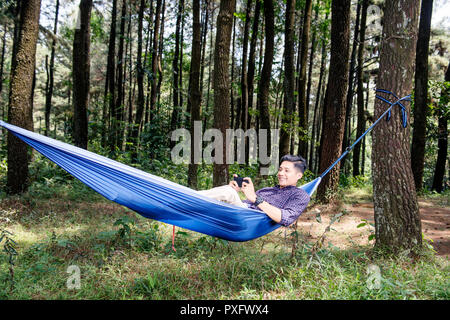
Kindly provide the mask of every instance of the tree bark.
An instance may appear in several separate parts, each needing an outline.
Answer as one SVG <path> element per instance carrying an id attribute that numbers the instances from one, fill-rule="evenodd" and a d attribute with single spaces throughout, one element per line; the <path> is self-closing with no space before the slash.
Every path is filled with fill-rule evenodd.
<path id="1" fill-rule="evenodd" d="M 295 88 L 294 59 L 294 32 L 295 10 L 295 0 L 287 0 L 286 5 L 285 28 L 285 44 L 284 57 L 285 63 L 283 87 L 284 95 L 284 106 L 281 119 L 280 142 L 280 152 L 279 156 L 282 157 L 283 155 L 290 154 L 290 138 L 293 133 L 292 126 L 293 128 L 293 115 L 295 107 L 294 88 Z M 310 2 L 310 0 L 306 0 Z"/>
<path id="2" fill-rule="evenodd" d="M 357 80 L 357 128 L 356 137 L 360 137 L 364 133 L 365 125 L 364 102 L 364 81 L 363 83 L 364 52 L 365 34 L 366 28 L 367 14 L 368 0 L 363 0 L 362 4 L 361 13 L 361 23 L 359 39 L 358 56 L 357 60 L 358 62 L 358 66 L 356 74 Z M 361 144 L 359 143 L 354 147 L 352 156 L 353 164 L 353 177 L 360 175 L 360 164 Z"/>
<path id="3" fill-rule="evenodd" d="M 159 48 L 158 50 L 159 42 L 159 37 L 161 18 L 160 20 L 161 12 L 161 0 L 157 0 L 156 8 L 155 12 L 154 33 L 153 37 L 152 60 L 152 69 L 151 74 L 152 72 L 151 86 L 150 109 L 150 122 L 152 121 L 153 117 L 152 113 L 154 112 L 156 104 L 158 92 L 157 87 L 157 78 L 158 64 Z"/>
<path id="4" fill-rule="evenodd" d="M 180 110 L 179 99 L 179 74 L 181 71 L 179 67 L 180 43 L 180 39 L 181 19 L 183 11 L 184 5 L 184 0 L 179 0 L 178 4 L 178 8 L 176 24 L 175 35 L 175 46 L 173 59 L 172 63 L 173 73 L 173 92 L 172 96 L 173 102 L 173 109 L 171 119 L 171 131 L 176 130 L 178 123 Z M 176 144 L 172 141 L 171 148 Z"/>
<path id="5" fill-rule="evenodd" d="M 265 41 L 264 60 L 260 74 L 258 97 L 259 121 L 258 130 L 263 129 L 267 130 L 267 152 L 271 153 L 271 138 L 269 110 L 269 97 L 270 81 L 267 79 L 271 79 L 273 59 L 274 59 L 274 38 L 275 34 L 274 29 L 274 7 L 273 0 L 264 0 L 264 19 L 265 23 L 264 27 L 265 33 Z"/>
<path id="6" fill-rule="evenodd" d="M 90 23 L 91 11 L 93 3 L 92 0 L 81 0 L 79 8 L 79 22 L 75 31 L 73 50 L 73 101 L 74 107 L 73 130 L 73 137 L 75 145 L 82 148 L 87 149 L 88 139 L 88 123 L 87 110 L 89 103 L 90 71 Z"/>
<path id="7" fill-rule="evenodd" d="M 199 141 L 194 140 L 194 121 L 201 121 L 201 110 L 200 75 L 201 49 L 201 34 L 200 11 L 200 0 L 193 0 L 193 27 L 192 50 L 190 74 L 190 91 L 188 95 L 189 102 L 191 106 L 190 128 L 191 140 L 191 159 L 188 171 L 188 184 L 192 189 L 197 189 L 197 177 L 198 161 L 201 159 L 196 159 L 194 151 L 199 147 L 201 150 L 201 143 L 198 147 Z"/>
<path id="8" fill-rule="evenodd" d="M 137 70 L 137 81 L 138 91 L 137 106 L 135 120 L 134 125 L 132 129 L 132 143 L 134 144 L 132 157 L 133 161 L 136 161 L 138 156 L 139 136 L 139 132 L 141 128 L 143 118 L 145 98 L 144 95 L 144 86 L 143 82 L 144 78 L 144 70 L 142 64 L 142 41 L 143 19 L 146 2 L 145 0 L 141 0 L 139 9 L 138 18 L 138 37 L 137 58 L 137 62 L 136 66 Z"/>
<path id="9" fill-rule="evenodd" d="M 416 55 L 415 81 L 414 98 L 414 117 L 413 134 L 411 152 L 411 163 L 415 184 L 416 191 L 422 190 L 423 185 L 424 162 L 425 156 L 426 130 L 428 113 L 428 58 L 431 22 L 432 11 L 433 7 L 433 0 L 422 0 L 420 18 Z"/>
<path id="10" fill-rule="evenodd" d="M 213 81 L 214 95 L 214 128 L 220 130 L 222 137 L 226 137 L 226 131 L 230 126 L 230 96 L 229 67 L 230 50 L 231 34 L 233 22 L 233 11 L 235 7 L 235 0 L 221 0 L 220 5 L 220 10 L 217 19 L 217 26 L 214 59 L 214 77 Z M 213 185 L 216 186 L 227 184 L 228 180 L 228 166 L 225 160 L 227 152 L 227 147 L 226 143 L 222 143 L 221 150 L 214 149 L 217 157 L 220 151 L 222 154 L 222 161 L 215 162 L 213 168 Z"/>
<path id="11" fill-rule="evenodd" d="M 331 51 L 329 75 L 325 98 L 324 109 L 324 120 L 321 138 L 320 172 L 322 172 L 340 156 L 343 138 L 345 122 L 346 104 L 346 98 L 348 86 L 349 64 L 348 65 L 349 51 L 350 19 L 350 0 L 344 0 L 339 2 L 335 1 L 332 2 L 331 43 Z M 319 186 L 317 195 L 320 200 L 326 202 L 330 200 L 334 197 L 338 186 L 340 169 L 338 164 L 330 173 L 325 176 Z"/>
<path id="12" fill-rule="evenodd" d="M 298 154 L 307 157 L 308 135 L 308 119 L 309 107 L 306 103 L 306 87 L 307 81 L 306 77 L 308 49 L 310 36 L 311 17 L 312 9 L 312 0 L 306 0 L 305 9 L 305 13 L 303 27 L 302 32 L 301 51 L 300 55 L 301 59 L 300 66 L 298 95 L 299 93 L 299 127 L 301 131 L 299 135 L 299 143 Z"/>
<path id="13" fill-rule="evenodd" d="M 12 67 L 10 78 L 10 86 L 8 116 L 8 121 L 12 124 L 31 131 L 33 130 L 32 108 L 31 100 L 35 66 L 36 45 L 38 36 L 40 9 L 40 0 L 31 0 L 23 3 L 20 8 L 20 19 L 18 32 L 18 36 L 15 40 L 16 51 L 12 63 Z M 28 166 L 30 159 L 27 145 L 8 131 L 7 144 L 7 160 L 8 166 L 6 191 L 10 194 L 18 194 L 23 192 L 29 187 L 29 175 Z"/>
<path id="14" fill-rule="evenodd" d="M 436 162 L 434 175 L 433 180 L 432 189 L 440 193 L 443 191 L 443 182 L 445 174 L 445 170 L 446 162 L 448 159 L 447 153 L 448 143 L 448 120 L 442 108 L 447 105 L 450 101 L 450 91 L 447 86 L 447 89 L 443 89 L 441 95 L 441 102 L 437 112 L 438 114 L 438 154 Z M 445 75 L 445 81 L 450 83 L 450 62 Z"/>
<path id="15" fill-rule="evenodd" d="M 48 86 L 46 89 L 45 112 L 45 135 L 48 136 L 50 128 L 50 119 L 51 107 L 54 85 L 54 63 L 55 53 L 56 39 L 53 37 L 51 45 L 51 51 L 49 68 L 48 79 Z M 57 31 L 58 20 L 59 8 L 59 0 L 57 0 L 55 10 L 55 17 L 54 24 L 53 33 L 56 37 Z"/>
<path id="16" fill-rule="evenodd" d="M 421 247 L 422 241 L 421 224 L 411 165 L 410 145 L 409 141 L 410 133 L 409 127 L 403 128 L 401 124 L 401 113 L 396 106 L 392 111 L 392 117 L 390 121 L 381 121 L 373 131 L 372 168 L 373 177 L 375 232 L 376 240 L 375 247 L 396 253 Z M 417 28 L 419 9 L 419 1 L 401 0 L 387 0 L 385 5 L 380 57 L 380 63 L 378 75 L 377 88 L 388 89 L 401 97 L 411 93 L 417 37 Z M 374 108 L 374 118 L 375 120 L 389 107 L 377 98 Z M 410 107 L 405 103 L 406 111 L 409 115 Z"/>
<path id="17" fill-rule="evenodd" d="M 127 1 L 123 1 L 122 5 L 121 14 L 119 41 L 118 56 L 117 54 L 118 61 L 117 70 L 118 74 L 117 85 L 117 98 L 115 102 L 115 107 L 117 116 L 118 124 L 118 132 L 115 138 L 115 144 L 122 150 L 122 140 L 124 133 L 124 122 L 125 118 L 124 109 L 124 80 L 125 82 L 124 73 L 124 68 L 125 64 L 124 57 L 124 50 L 125 28 L 127 8 Z"/>

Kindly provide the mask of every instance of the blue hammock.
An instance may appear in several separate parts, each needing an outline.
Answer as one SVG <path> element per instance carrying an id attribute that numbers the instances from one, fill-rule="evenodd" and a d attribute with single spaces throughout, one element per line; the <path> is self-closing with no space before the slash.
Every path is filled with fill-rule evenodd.
<path id="1" fill-rule="evenodd" d="M 239 207 L 212 199 L 199 194 L 194 190 L 91 152 L 86 150 L 24 129 L 7 123 L 0 120 L 0 126 L 4 127 L 12 133 L 75 177 L 108 199 L 135 211 L 145 217 L 190 230 L 227 240 L 239 242 L 255 239 L 273 231 L 281 226 L 261 211 L 252 209 Z M 333 164 L 321 175 L 314 180 L 300 187 L 310 195 L 314 193 L 322 179 L 353 147 L 366 134 L 373 128 L 376 122 Z M 380 117 L 379 121 L 396 104 L 402 105 L 398 101 L 405 100 L 408 96 L 391 103 L 386 100 L 392 106 Z"/>

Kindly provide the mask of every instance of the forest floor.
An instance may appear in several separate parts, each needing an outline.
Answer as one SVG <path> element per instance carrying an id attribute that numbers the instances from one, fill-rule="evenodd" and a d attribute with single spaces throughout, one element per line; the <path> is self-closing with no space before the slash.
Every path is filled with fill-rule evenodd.
<path id="1" fill-rule="evenodd" d="M 336 210 L 336 205 L 329 206 L 323 205 L 314 205 L 298 219 L 298 229 L 304 236 L 306 241 L 316 242 L 325 232 L 325 246 L 329 243 L 341 249 L 347 249 L 357 245 L 366 245 L 375 241 L 367 238 L 374 232 L 374 228 L 370 224 L 374 224 L 374 213 L 373 202 L 366 199 L 351 198 L 344 203 L 339 203 L 337 206 L 340 210 Z M 419 207 L 422 226 L 422 231 L 424 235 L 424 240 L 431 244 L 436 252 L 436 255 L 446 258 L 450 258 L 450 205 L 445 201 L 428 197 L 419 197 Z M 332 230 L 326 233 L 325 230 L 333 216 L 340 211 L 345 213 L 339 220 L 331 226 Z M 320 212 L 321 223 L 317 223 L 316 216 Z M 367 221 L 367 224 L 358 228 L 358 226 Z"/>

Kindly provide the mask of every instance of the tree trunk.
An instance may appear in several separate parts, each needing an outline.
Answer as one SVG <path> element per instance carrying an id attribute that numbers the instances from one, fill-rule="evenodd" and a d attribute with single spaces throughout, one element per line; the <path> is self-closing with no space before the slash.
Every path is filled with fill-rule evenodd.
<path id="1" fill-rule="evenodd" d="M 365 125 L 364 102 L 364 84 L 363 80 L 364 50 L 365 35 L 367 15 L 368 0 L 363 0 L 362 4 L 361 13 L 361 22 L 359 42 L 358 53 L 358 66 L 356 75 L 357 79 L 357 128 L 356 137 L 360 137 L 364 133 Z M 353 177 L 360 175 L 360 164 L 361 144 L 359 143 L 354 146 L 352 158 L 353 162 Z"/>
<path id="2" fill-rule="evenodd" d="M 54 62 L 55 54 L 56 38 L 52 38 L 51 51 L 48 78 L 48 86 L 46 89 L 45 112 L 45 134 L 47 137 L 50 129 L 50 118 L 52 98 L 53 94 L 54 80 Z M 55 17 L 54 24 L 53 33 L 56 37 L 57 31 L 58 20 L 59 6 L 59 0 L 57 0 L 55 10 Z"/>
<path id="3" fill-rule="evenodd" d="M 79 22 L 75 31 L 73 49 L 73 101 L 74 107 L 73 130 L 73 137 L 75 145 L 82 148 L 87 149 L 88 139 L 88 123 L 87 110 L 89 102 L 90 72 L 90 23 L 91 11 L 93 3 L 92 0 L 81 0 L 80 5 Z"/>
<path id="4" fill-rule="evenodd" d="M 263 5 L 264 3 L 265 37 L 265 41 L 264 60 L 260 76 L 258 96 L 259 122 L 258 130 L 260 129 L 267 130 L 267 152 L 271 153 L 271 139 L 269 110 L 269 96 L 270 82 L 266 79 L 271 79 L 273 59 L 274 59 L 274 38 L 275 34 L 274 29 L 274 7 L 273 0 L 264 0 Z"/>
<path id="5" fill-rule="evenodd" d="M 247 1 L 246 15 L 244 27 L 243 45 L 241 79 L 241 120 L 240 118 L 241 123 L 241 127 L 245 132 L 248 128 L 248 89 L 247 66 L 248 59 L 247 55 L 249 34 L 250 19 L 250 15 L 252 3 L 252 0 Z"/>
<path id="6" fill-rule="evenodd" d="M 434 175 L 433 179 L 432 190 L 435 190 L 440 193 L 443 191 L 443 183 L 445 172 L 446 161 L 448 160 L 447 154 L 448 140 L 448 121 L 447 117 L 444 112 L 443 107 L 447 105 L 450 101 L 450 91 L 447 86 L 447 89 L 443 89 L 441 95 L 441 101 L 443 101 L 442 105 L 440 105 L 437 112 L 438 116 L 438 154 L 436 162 Z M 450 62 L 445 75 L 445 81 L 450 82 Z"/>
<path id="7" fill-rule="evenodd" d="M 299 86 L 298 90 L 299 98 L 299 127 L 301 131 L 299 135 L 299 145 L 298 154 L 307 157 L 308 135 L 308 119 L 309 107 L 306 103 L 306 87 L 307 81 L 306 77 L 308 49 L 309 44 L 310 32 L 311 20 L 312 4 L 312 0 L 306 0 L 305 9 L 305 13 L 302 34 L 301 48 L 301 52 L 300 57 L 301 57 L 299 77 Z"/>
<path id="8" fill-rule="evenodd" d="M 115 60 L 116 27 L 117 9 L 117 0 L 113 0 L 113 4 L 112 11 L 110 33 L 108 51 L 107 67 L 109 76 L 108 83 L 108 89 L 106 90 L 109 94 L 107 97 L 109 107 L 110 121 L 109 128 L 109 132 L 107 132 L 109 146 L 111 152 L 114 152 L 116 147 L 118 131 L 118 111 L 115 107 L 115 92 L 116 86 L 115 67 L 116 69 Z"/>
<path id="9" fill-rule="evenodd" d="M 413 134 L 411 152 L 411 165 L 415 183 L 415 187 L 417 191 L 421 190 L 423 186 L 423 178 L 425 153 L 426 131 L 428 111 L 427 96 L 428 98 L 428 58 L 429 46 L 433 0 L 422 0 L 418 38 L 417 44 L 415 76 L 414 103 L 414 117 Z"/>
<path id="10" fill-rule="evenodd" d="M 142 124 L 144 109 L 145 98 L 144 95 L 144 86 L 143 82 L 144 78 L 144 70 L 142 64 L 142 41 L 143 19 L 146 2 L 145 0 L 141 0 L 139 9 L 138 18 L 138 37 L 137 60 L 137 79 L 138 93 L 136 115 L 134 125 L 132 131 L 132 142 L 134 145 L 132 158 L 135 162 L 138 156 L 139 136 L 139 131 Z"/>
<path id="11" fill-rule="evenodd" d="M 284 57 L 285 63 L 283 87 L 284 91 L 284 106 L 281 120 L 280 143 L 280 152 L 279 156 L 282 157 L 283 155 L 290 154 L 290 138 L 293 133 L 292 126 L 293 128 L 293 115 L 295 107 L 294 88 L 295 90 L 294 57 L 294 32 L 295 10 L 295 0 L 287 0 L 286 5 L 285 28 L 285 44 Z"/>
<path id="12" fill-rule="evenodd" d="M 157 80 L 158 62 L 159 48 L 158 50 L 159 43 L 160 21 L 161 21 L 160 17 L 161 13 L 161 0 L 157 0 L 156 8 L 155 12 L 154 33 L 153 37 L 152 60 L 152 69 L 151 74 L 152 72 L 151 86 L 150 109 L 150 122 L 152 121 L 153 117 L 152 113 L 155 109 L 158 92 L 157 87 Z"/>
<path id="13" fill-rule="evenodd" d="M 200 0 L 193 0 L 193 27 L 192 50 L 190 74 L 190 91 L 188 95 L 189 102 L 191 106 L 190 126 L 191 142 L 191 159 L 188 171 L 188 184 L 190 188 L 197 189 L 197 175 L 198 163 L 200 160 L 195 158 L 197 148 L 201 149 L 202 146 L 200 141 L 196 141 L 194 133 L 194 121 L 201 121 L 201 112 L 200 75 L 201 49 L 201 34 L 200 11 Z"/>
<path id="14" fill-rule="evenodd" d="M 31 100 L 35 66 L 36 46 L 38 36 L 40 9 L 40 0 L 32 0 L 22 3 L 20 10 L 20 20 L 18 26 L 18 36 L 15 40 L 16 53 L 13 57 L 10 79 L 10 86 L 8 116 L 8 120 L 11 124 L 33 131 L 32 107 Z M 30 158 L 27 145 L 8 131 L 7 144 L 7 160 L 8 166 L 6 191 L 10 194 L 18 194 L 24 192 L 27 188 L 29 184 L 29 179 L 28 165 Z"/>
<path id="15" fill-rule="evenodd" d="M 179 77 L 179 73 L 182 72 L 179 68 L 180 43 L 181 18 L 183 13 L 184 4 L 184 0 L 179 0 L 175 34 L 175 46 L 173 59 L 172 63 L 173 73 L 173 93 L 172 97 L 173 101 L 173 108 L 171 120 L 171 126 L 170 128 L 172 132 L 177 128 L 180 110 L 179 99 Z M 176 142 L 171 142 L 171 147 L 172 149 Z"/>
<path id="16" fill-rule="evenodd" d="M 373 175 L 375 232 L 376 240 L 375 247 L 396 253 L 421 247 L 422 239 L 421 224 L 417 199 L 412 171 L 409 139 L 410 135 L 409 128 L 403 128 L 401 124 L 401 114 L 397 106 L 392 112 L 392 118 L 389 122 L 381 121 L 373 131 L 372 171 Z M 419 9 L 419 1 L 399 0 L 387 0 L 384 12 L 384 21 L 380 54 L 380 63 L 378 75 L 377 88 L 387 88 L 401 97 L 411 93 L 417 37 L 417 28 Z M 377 98 L 374 108 L 374 118 L 376 119 L 389 107 Z M 405 104 L 407 115 L 410 111 L 409 105 Z"/>
<path id="17" fill-rule="evenodd" d="M 343 153 L 350 144 L 351 134 L 352 129 L 351 122 L 351 116 L 353 104 L 354 90 L 355 66 L 357 50 L 358 38 L 360 26 L 361 8 L 361 2 L 357 2 L 357 6 L 356 19 L 355 23 L 353 41 L 350 61 L 349 76 L 349 81 L 347 97 L 346 116 L 345 121 L 344 136 L 342 146 L 342 151 Z M 348 173 L 350 158 L 345 158 L 341 161 L 340 166 L 341 170 L 346 174 Z"/>
<path id="18" fill-rule="evenodd" d="M 255 59 L 256 47 L 258 35 L 259 22 L 260 18 L 261 4 L 261 0 L 257 0 L 255 6 L 253 20 L 252 30 L 252 34 L 250 42 L 249 56 L 248 61 L 247 83 L 248 91 L 248 108 L 253 109 L 254 82 L 255 70 Z M 250 128 L 251 122 L 251 114 L 248 114 L 247 121 L 247 128 Z M 249 156 L 249 145 L 247 145 L 246 155 Z M 246 158 L 246 163 L 248 163 L 248 158 Z"/>
<path id="19" fill-rule="evenodd" d="M 118 55 L 117 54 L 118 59 L 117 72 L 118 72 L 117 87 L 117 98 L 115 102 L 115 114 L 117 114 L 118 126 L 118 132 L 116 135 L 114 144 L 118 146 L 122 150 L 122 140 L 124 132 L 124 122 L 125 118 L 123 101 L 124 101 L 124 50 L 125 26 L 126 20 L 127 6 L 127 2 L 123 1 L 122 5 L 121 14 L 119 42 Z"/>
<path id="20" fill-rule="evenodd" d="M 343 138 L 345 122 L 346 104 L 346 98 L 348 86 L 349 64 L 348 65 L 349 51 L 350 17 L 350 0 L 344 0 L 339 2 L 335 1 L 332 2 L 331 43 L 331 53 L 328 83 L 326 91 L 324 109 L 324 120 L 321 141 L 320 170 L 322 172 L 340 156 Z M 318 198 L 325 202 L 332 199 L 329 197 L 334 197 L 339 183 L 339 166 L 337 165 L 331 172 L 324 177 L 318 189 Z"/>
<path id="21" fill-rule="evenodd" d="M 306 96 L 306 105 L 310 105 L 310 100 L 312 84 L 312 74 L 314 62 L 314 58 L 316 47 L 316 43 L 317 29 L 318 28 L 314 27 L 312 36 L 311 45 L 310 59 L 309 61 L 308 80 Z M 315 124 L 317 119 L 317 108 L 315 107 L 313 111 L 313 120 L 312 125 L 310 147 L 308 151 L 308 155 L 309 159 L 308 163 L 310 166 L 310 171 L 313 157 L 313 146 L 315 142 L 315 134 L 316 128 Z M 314 20 L 317 21 L 318 19 L 318 13 L 319 11 L 317 6 L 314 10 L 315 11 Z"/>
<path id="22" fill-rule="evenodd" d="M 221 0 L 220 5 L 220 10 L 217 19 L 217 26 L 215 47 L 214 60 L 214 78 L 213 82 L 214 92 L 214 128 L 220 130 L 222 137 L 226 137 L 226 131 L 230 126 L 230 96 L 229 67 L 230 50 L 231 34 L 233 22 L 233 13 L 235 6 L 235 0 Z M 222 155 L 222 160 L 218 163 L 214 162 L 213 173 L 213 185 L 216 186 L 227 184 L 228 180 L 228 166 L 225 160 L 227 152 L 227 146 L 224 140 L 221 146 L 221 150 L 215 149 L 216 155 L 216 159 Z"/>
<path id="23" fill-rule="evenodd" d="M 7 24 L 5 22 L 4 26 L 4 30 L 2 40 L 2 47 L 0 61 L 0 93 L 2 92 L 3 86 L 3 72 L 4 68 L 6 43 Z M 3 106 L 2 105 L 2 110 L 4 110 Z M 4 113 L 2 113 L 2 116 L 4 116 Z"/>

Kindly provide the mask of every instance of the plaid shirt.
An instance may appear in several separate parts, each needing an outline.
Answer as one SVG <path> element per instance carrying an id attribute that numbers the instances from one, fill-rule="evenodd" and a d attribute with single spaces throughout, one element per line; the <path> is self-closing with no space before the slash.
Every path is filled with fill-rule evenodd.
<path id="1" fill-rule="evenodd" d="M 289 186 L 282 188 L 278 186 L 272 187 L 262 188 L 255 193 L 264 199 L 264 201 L 280 209 L 281 211 L 281 219 L 280 224 L 284 226 L 288 226 L 296 220 L 306 208 L 310 200 L 310 196 L 303 190 L 295 186 Z M 263 211 L 259 208 L 253 205 L 253 203 L 248 200 L 243 200 L 243 202 L 247 204 L 249 208 Z"/>

